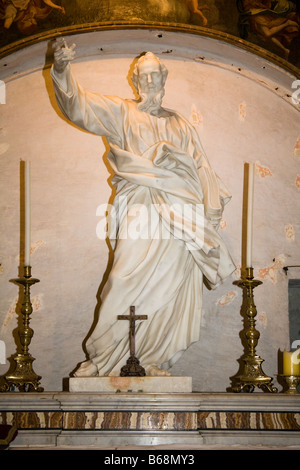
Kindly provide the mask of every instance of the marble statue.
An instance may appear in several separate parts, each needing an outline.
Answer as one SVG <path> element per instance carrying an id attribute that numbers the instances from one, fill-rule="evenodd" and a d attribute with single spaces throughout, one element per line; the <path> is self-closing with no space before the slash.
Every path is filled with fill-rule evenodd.
<path id="1" fill-rule="evenodd" d="M 224 242 L 217 231 L 224 207 L 231 197 L 225 186 L 210 166 L 196 131 L 185 118 L 173 110 L 161 107 L 168 70 L 150 51 L 137 60 L 132 80 L 140 96 L 138 100 L 95 94 L 84 90 L 72 75 L 70 61 L 74 58 L 75 46 L 68 47 L 62 39 L 57 46 L 51 71 L 57 102 L 64 115 L 79 127 L 97 135 L 106 137 L 110 148 L 108 159 L 114 174 L 112 181 L 116 191 L 113 207 L 118 216 L 111 243 L 114 249 L 114 260 L 108 280 L 102 292 L 101 305 L 98 321 L 86 343 L 88 357 L 75 372 L 75 376 L 118 376 L 129 355 L 128 322 L 118 320 L 118 316 L 128 314 L 131 306 L 135 306 L 136 313 L 148 316 L 146 320 L 136 323 L 136 355 L 148 376 L 170 375 L 169 369 L 186 349 L 193 343 L 199 340 L 202 303 L 203 280 L 214 288 L 236 269 Z M 139 225 L 142 219 L 136 210 L 138 206 L 157 216 L 151 218 L 151 230 L 138 237 L 131 237 L 127 226 L 139 216 Z"/>

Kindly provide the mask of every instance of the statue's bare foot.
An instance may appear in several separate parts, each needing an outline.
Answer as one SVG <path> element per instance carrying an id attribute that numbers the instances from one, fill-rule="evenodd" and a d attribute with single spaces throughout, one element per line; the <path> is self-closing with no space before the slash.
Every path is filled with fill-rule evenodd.
<path id="1" fill-rule="evenodd" d="M 162 369 L 157 368 L 159 367 L 154 366 L 150 366 L 147 372 L 149 376 L 171 376 L 171 374 L 169 371 Z"/>
<path id="2" fill-rule="evenodd" d="M 82 377 L 97 376 L 98 374 L 98 370 L 96 365 L 92 363 L 92 361 L 88 360 L 90 361 L 83 362 L 73 375 L 76 377 Z"/>

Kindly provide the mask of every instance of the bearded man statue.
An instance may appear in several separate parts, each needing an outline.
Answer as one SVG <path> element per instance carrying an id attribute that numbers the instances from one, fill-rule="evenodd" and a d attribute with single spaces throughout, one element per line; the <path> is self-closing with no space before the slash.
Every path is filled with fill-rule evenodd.
<path id="1" fill-rule="evenodd" d="M 204 279 L 213 289 L 236 269 L 224 242 L 217 231 L 224 207 L 231 196 L 220 179 L 211 168 L 195 129 L 179 112 L 162 107 L 167 70 L 158 58 L 149 52 L 140 57 L 136 64 L 132 79 L 140 97 L 136 100 L 91 93 L 82 89 L 71 73 L 70 61 L 74 58 L 75 46 L 69 47 L 64 41 L 60 41 L 55 52 L 51 73 L 58 105 L 68 120 L 85 130 L 100 136 L 105 136 L 110 148 L 108 159 L 114 174 L 112 181 L 116 193 L 113 204 L 114 213 L 118 215 L 110 239 L 114 252 L 114 258 L 110 274 L 102 292 L 99 318 L 86 343 L 88 357 L 75 372 L 75 376 L 118 376 L 128 357 L 129 349 L 128 323 L 117 319 L 119 315 L 127 315 L 131 306 L 135 306 L 136 312 L 147 316 L 147 320 L 138 322 L 136 329 L 136 354 L 148 375 L 170 375 L 169 369 L 186 349 L 193 343 L 199 340 Z M 139 237 L 131 237 L 127 227 L 138 217 L 145 222 Z M 151 217 L 151 230 L 149 230 L 149 216 L 142 219 L 136 210 L 137 206 L 146 208 Z"/>

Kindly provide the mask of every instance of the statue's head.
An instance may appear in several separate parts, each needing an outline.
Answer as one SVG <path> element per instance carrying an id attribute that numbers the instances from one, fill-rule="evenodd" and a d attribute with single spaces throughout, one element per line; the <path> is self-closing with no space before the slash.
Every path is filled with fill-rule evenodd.
<path id="1" fill-rule="evenodd" d="M 157 114 L 161 107 L 162 99 L 164 95 L 164 87 L 168 72 L 166 68 L 154 54 L 148 51 L 146 54 L 140 57 L 135 66 L 133 74 L 132 81 L 138 92 L 140 97 L 140 102 L 138 106 L 140 110 L 148 112 L 152 114 Z"/>
<path id="2" fill-rule="evenodd" d="M 156 56 L 151 52 L 147 52 L 146 54 L 142 55 L 139 59 L 136 64 L 133 72 L 132 81 L 138 92 L 141 93 L 157 92 L 161 91 L 164 87 L 168 72 L 166 68 Z"/>

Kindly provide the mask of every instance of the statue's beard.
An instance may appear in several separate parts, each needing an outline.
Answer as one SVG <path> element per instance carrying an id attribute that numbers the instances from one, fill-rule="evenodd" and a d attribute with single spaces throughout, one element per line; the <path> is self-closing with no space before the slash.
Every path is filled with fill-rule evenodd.
<path id="1" fill-rule="evenodd" d="M 139 110 L 147 112 L 151 114 L 156 114 L 161 108 L 162 101 L 164 94 L 164 90 L 163 87 L 160 91 L 156 92 L 151 91 L 142 93 L 142 92 L 139 93 L 140 97 L 140 103 L 138 104 L 138 108 Z"/>

